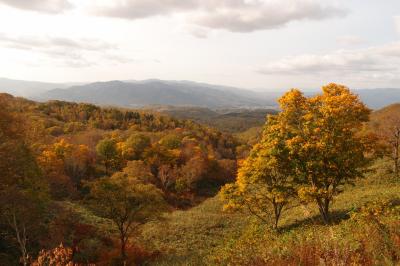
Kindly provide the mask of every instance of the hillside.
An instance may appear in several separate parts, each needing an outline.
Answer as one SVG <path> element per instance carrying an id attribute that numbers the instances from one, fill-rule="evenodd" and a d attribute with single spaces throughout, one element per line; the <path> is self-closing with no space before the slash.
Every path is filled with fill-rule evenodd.
<path id="1" fill-rule="evenodd" d="M 330 83 L 325 93 L 314 98 L 306 98 L 294 90 L 281 99 L 293 107 L 299 101 L 320 101 L 318 112 L 330 118 L 318 120 L 318 129 L 298 131 L 299 121 L 302 127 L 315 126 L 317 115 L 298 116 L 302 111 L 316 112 L 306 104 L 299 106 L 305 110 L 283 109 L 262 126 L 261 121 L 265 114 L 274 112 L 268 109 L 217 109 L 182 107 L 157 107 L 156 110 L 102 107 L 91 104 L 62 101 L 37 102 L 0 93 L 0 142 L 0 173 L 0 231 L 3 236 L 0 240 L 0 265 L 17 265 L 22 258 L 27 263 L 57 257 L 62 253 L 71 261 L 82 264 L 111 265 L 182 265 L 318 265 L 376 265 L 383 261 L 383 265 L 396 265 L 400 260 L 400 197 L 400 183 L 393 166 L 390 149 L 380 149 L 392 142 L 378 138 L 387 122 L 400 117 L 399 105 L 392 105 L 372 113 L 372 120 L 368 122 L 369 109 L 364 106 L 346 88 Z M 329 221 L 321 213 L 319 200 L 329 198 Z M 273 202 L 284 204 L 277 223 Z M 312 174 L 318 179 L 319 190 L 305 177 Z M 299 175 L 305 162 L 315 170 Z M 324 192 L 323 182 L 336 182 Z M 20 242 L 22 231 L 29 242 Z M 326 178 L 325 172 L 330 172 L 335 179 Z M 373 126 L 363 131 L 366 122 Z M 298 138 L 297 133 L 302 131 L 304 138 Z M 343 130 L 343 124 L 354 130 Z"/>
<path id="2" fill-rule="evenodd" d="M 198 106 L 211 108 L 234 107 L 246 107 L 251 108 L 260 107 L 275 106 L 274 101 L 266 99 L 260 99 L 256 93 L 247 92 L 245 96 L 242 90 L 188 82 L 163 81 L 159 80 L 147 80 L 149 81 L 135 82 L 112 81 L 106 82 L 99 82 L 62 89 L 57 89 L 46 92 L 39 97 L 42 99 L 53 99 L 80 102 L 86 102 L 103 105 L 109 105 L 129 107 L 142 107 L 150 105 Z"/>
<path id="3" fill-rule="evenodd" d="M 222 202 L 218 196 L 210 198 L 190 210 L 180 210 L 165 214 L 162 220 L 149 223 L 143 227 L 136 241 L 145 245 L 147 249 L 160 251 L 162 253 L 149 261 L 147 265 L 270 265 L 267 261 L 274 261 L 274 265 L 319 265 L 321 260 L 347 265 L 354 257 L 363 261 L 362 265 L 377 265 L 373 262 L 387 261 L 386 265 L 390 265 L 391 256 L 400 262 L 400 256 L 398 252 L 400 232 L 398 231 L 400 215 L 400 183 L 387 170 L 390 166 L 388 161 L 380 160 L 371 168 L 376 170 L 364 179 L 359 179 L 354 186 L 350 186 L 333 202 L 333 211 L 336 222 L 331 226 L 324 225 L 319 217 L 317 208 L 314 204 L 302 205 L 296 203 L 284 213 L 281 230 L 277 233 L 246 212 L 238 213 L 226 212 L 222 210 Z M 84 222 L 107 227 L 108 220 L 100 220 L 85 210 L 68 203 L 64 203 L 82 216 Z M 389 201 L 398 211 L 387 212 Z"/>
<path id="4" fill-rule="evenodd" d="M 0 125 L 0 155 L 9 159 L 0 161 L 1 178 L 0 189 L 3 215 L 0 221 L 0 229 L 5 238 L 0 238 L 0 265 L 16 265 L 24 252 L 19 246 L 15 228 L 27 228 L 27 252 L 39 260 L 56 252 L 72 252 L 71 259 L 78 263 L 93 263 L 99 265 L 122 265 L 121 259 L 125 259 L 129 265 L 271 265 L 318 265 L 323 261 L 326 265 L 349 264 L 373 265 L 382 261 L 389 265 L 400 261 L 399 207 L 400 183 L 393 170 L 393 162 L 388 154 L 366 160 L 368 167 L 364 178 L 356 176 L 353 183 L 342 183 L 332 199 L 330 211 L 331 219 L 329 223 L 324 222 L 314 201 L 306 201 L 292 193 L 283 212 L 277 230 L 270 227 L 272 206 L 264 205 L 268 217 L 260 221 L 251 208 L 233 212 L 226 208 L 226 199 L 222 201 L 221 187 L 231 187 L 239 178 L 246 161 L 255 155 L 249 152 L 253 144 L 272 145 L 279 142 L 265 142 L 268 126 L 261 132 L 260 121 L 270 110 L 187 108 L 158 109 L 162 114 L 153 110 L 101 107 L 95 105 L 60 101 L 37 102 L 0 93 L 0 101 L 2 105 Z M 388 120 L 389 115 L 398 114 L 399 105 L 393 105 L 372 113 L 372 123 Z M 136 226 L 129 238 L 121 238 L 120 219 L 124 220 L 130 207 L 132 223 Z M 257 125 L 233 136 L 208 126 L 214 123 L 222 129 L 242 130 L 253 123 Z M 126 257 L 121 255 L 121 239 L 130 239 L 124 250 Z M 171 117 L 167 112 L 185 118 L 194 118 L 202 124 L 188 120 Z M 18 224 L 6 224 L 13 215 L 18 218 Z M 380 133 L 379 128 L 371 127 L 371 132 Z M 271 154 L 275 155 L 280 150 L 274 149 Z M 143 205 L 137 209 L 138 202 Z"/>
<path id="5" fill-rule="evenodd" d="M 242 132 L 254 127 L 261 127 L 265 122 L 266 116 L 269 114 L 276 114 L 278 111 L 271 109 L 222 109 L 212 110 L 208 108 L 194 107 L 180 107 L 168 106 L 166 107 L 152 108 L 155 110 L 179 119 L 189 119 L 202 124 L 216 128 L 221 131 L 235 133 Z"/>
<path id="6" fill-rule="evenodd" d="M 150 105 L 164 105 L 205 107 L 213 109 L 230 108 L 277 108 L 276 100 L 282 93 L 282 91 L 274 90 L 266 92 L 257 92 L 236 88 L 184 81 L 144 80 L 146 81 L 119 81 L 99 82 L 65 88 L 50 90 L 36 97 L 47 100 L 53 99 L 82 102 L 87 102 L 104 105 L 112 105 L 130 107 L 142 107 Z M 374 89 L 360 89 L 354 88 L 353 91 L 360 96 L 361 100 L 373 109 L 378 109 L 383 107 L 400 101 L 400 89 L 395 88 L 391 89 L 380 88 Z M 316 93 L 313 91 L 306 91 L 305 94 L 310 96 Z"/>
<path id="7" fill-rule="evenodd" d="M 98 225 L 88 225 L 77 219 L 78 215 L 71 215 L 69 205 L 65 206 L 61 202 L 70 202 L 79 209 L 91 209 L 88 200 L 88 185 L 96 180 L 100 182 L 105 177 L 115 175 L 115 179 L 122 178 L 126 175 L 137 176 L 144 185 L 143 189 L 151 191 L 153 196 L 161 199 L 160 204 L 152 205 L 165 211 L 176 209 L 187 209 L 216 194 L 220 187 L 234 178 L 236 167 L 236 147 L 240 144 L 232 136 L 187 120 L 180 120 L 154 112 L 109 108 L 101 108 L 95 105 L 56 101 L 40 103 L 0 93 L 0 103 L 2 107 L 0 111 L 0 154 L 3 159 L 0 162 L 0 191 L 1 213 L 0 226 L 1 234 L 8 237 L 0 240 L 0 265 L 14 265 L 19 258 L 20 246 L 16 245 L 14 239 L 15 226 L 29 228 L 29 252 L 36 256 L 42 248 L 61 242 L 68 245 L 79 242 L 81 262 L 87 259 L 98 261 L 100 254 L 111 252 L 119 246 L 115 243 L 115 235 L 101 236 L 103 228 Z M 18 224 L 9 226 L 3 215 L 18 215 Z M 91 245 L 87 246 L 87 241 L 96 241 L 97 248 L 93 250 Z M 72 230 L 85 230 L 72 234 Z M 115 232 L 113 228 L 106 229 Z M 91 232 L 86 235 L 86 229 Z M 97 216 L 96 221 L 102 220 Z"/>
<path id="8" fill-rule="evenodd" d="M 146 225 L 142 231 L 142 238 L 153 248 L 162 250 L 166 253 L 150 265 L 272 265 L 267 261 L 275 261 L 274 265 L 318 265 L 319 261 L 324 260 L 330 265 L 345 265 L 358 256 L 361 261 L 369 262 L 361 265 L 377 265 L 373 263 L 385 261 L 390 265 L 391 256 L 400 262 L 399 246 L 400 229 L 400 182 L 385 171 L 390 167 L 387 161 L 379 161 L 374 165 L 375 173 L 368 175 L 366 179 L 358 179 L 354 187 L 350 186 L 334 201 L 332 211 L 335 215 L 335 226 L 324 226 L 318 214 L 317 207 L 313 204 L 304 205 L 296 204 L 284 213 L 282 225 L 282 230 L 278 233 L 272 231 L 248 213 L 231 213 L 222 211 L 222 203 L 218 197 L 209 199 L 200 205 L 188 211 L 179 211 L 166 215 L 162 223 L 153 223 Z M 383 231 L 370 235 L 366 229 L 358 226 L 362 222 L 371 227 L 391 228 L 392 240 L 387 239 L 383 245 L 381 237 L 387 237 Z M 380 223 L 375 224 L 368 215 L 362 221 L 358 221 L 354 218 L 361 214 L 363 205 L 380 210 L 372 216 Z M 398 209 L 389 215 L 378 208 L 386 202 L 392 202 Z M 329 253 L 334 249 L 339 257 Z"/>
<path id="9" fill-rule="evenodd" d="M 254 91 L 232 87 L 215 85 L 188 81 L 174 81 L 151 79 L 142 81 L 130 80 L 84 83 L 59 83 L 28 81 L 0 78 L 0 92 L 4 92 L 16 96 L 20 96 L 43 101 L 50 100 L 61 100 L 91 103 L 105 105 L 110 105 L 133 108 L 150 106 L 157 108 L 157 105 L 166 106 L 204 107 L 214 109 L 235 108 L 270 108 L 274 109 L 277 107 L 276 100 L 283 93 L 282 90 L 262 90 Z M 400 101 L 400 89 L 392 88 L 362 89 L 352 88 L 371 109 L 378 109 Z M 316 90 L 308 90 L 304 93 L 309 96 L 315 94 Z"/>
<path id="10" fill-rule="evenodd" d="M 384 122 L 391 117 L 400 117 L 400 103 L 394 103 L 396 104 L 392 104 L 380 109 L 375 111 L 371 114 L 371 121 L 372 123 L 380 121 Z"/>
<path id="11" fill-rule="evenodd" d="M 397 132 L 400 127 L 400 104 L 398 103 L 396 104 L 392 104 L 381 109 L 375 111 L 371 114 L 370 121 L 368 124 L 368 128 L 372 131 L 378 133 L 382 138 L 391 143 L 390 148 L 391 150 L 398 141 L 398 137 L 400 137 Z M 391 155 L 395 157 L 397 156 L 395 152 Z"/>
<path id="12" fill-rule="evenodd" d="M 53 83 L 45 82 L 28 81 L 8 79 L 4 78 L 0 78 L 0 92 L 7 93 L 11 94 L 15 96 L 29 97 L 33 97 L 41 94 L 52 89 L 59 88 L 65 88 L 71 86 L 72 84 Z"/>
<path id="13" fill-rule="evenodd" d="M 394 104 L 400 102 L 400 89 L 394 88 L 387 89 L 385 88 L 382 88 L 378 89 L 361 89 L 355 90 L 355 93 L 359 94 L 362 101 L 366 104 L 371 108 L 374 109 L 378 109 L 383 108 L 388 105 Z"/>

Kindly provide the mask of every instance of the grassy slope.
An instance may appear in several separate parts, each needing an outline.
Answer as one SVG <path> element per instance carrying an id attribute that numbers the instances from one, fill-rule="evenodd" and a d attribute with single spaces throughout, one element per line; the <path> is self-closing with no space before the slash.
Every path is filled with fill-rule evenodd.
<path id="1" fill-rule="evenodd" d="M 302 206 L 298 205 L 288 209 L 284 212 L 280 222 L 281 234 L 271 242 L 261 242 L 262 236 L 254 235 L 254 225 L 259 224 L 257 220 L 244 213 L 227 213 L 222 211 L 222 204 L 217 196 L 206 200 L 198 206 L 186 211 L 176 211 L 166 214 L 163 220 L 149 223 L 142 228 L 141 234 L 135 237 L 135 241 L 145 245 L 148 249 L 161 251 L 162 256 L 149 264 L 153 265 L 222 265 L 210 259 L 216 256 L 230 256 L 229 252 L 223 255 L 225 249 L 230 249 L 244 233 L 246 239 L 242 247 L 241 256 L 245 258 L 265 248 L 267 244 L 281 250 L 282 246 L 286 246 L 291 241 L 299 241 L 312 235 L 314 241 L 326 241 L 315 236 L 316 232 L 325 235 L 333 233 L 340 235 L 339 245 L 349 245 L 358 242 L 350 236 L 347 228 L 358 225 L 347 221 L 350 213 L 354 210 L 368 202 L 400 198 L 400 180 L 393 177 L 387 170 L 391 166 L 390 162 L 381 160 L 374 165 L 376 171 L 370 174 L 364 179 L 357 181 L 356 186 L 347 186 L 342 194 L 335 198 L 331 209 L 336 224 L 330 227 L 322 225 L 315 205 Z M 82 222 L 95 225 L 109 236 L 117 234 L 109 220 L 96 217 L 78 204 L 63 201 L 63 206 L 74 211 L 80 218 Z M 262 234 L 268 233 L 268 229 L 262 226 Z M 248 244 L 249 238 L 253 245 Z M 250 251 L 253 247 L 256 251 Z M 306 251 L 298 250 L 303 253 Z"/>
<path id="2" fill-rule="evenodd" d="M 243 109 L 232 109 L 213 111 L 207 108 L 197 107 L 167 107 L 165 108 L 155 109 L 160 112 L 179 119 L 189 119 L 205 125 L 213 127 L 221 131 L 233 133 L 242 132 L 254 127 L 261 127 L 265 122 L 265 117 L 269 114 L 276 114 L 277 111 L 270 109 L 257 109 L 253 110 Z"/>
<path id="3" fill-rule="evenodd" d="M 217 250 L 222 248 L 238 237 L 243 230 L 251 224 L 252 219 L 244 214 L 231 214 L 222 212 L 222 204 L 216 197 L 207 200 L 200 205 L 187 211 L 177 211 L 166 215 L 164 221 L 148 224 L 143 228 L 142 239 L 152 247 L 161 250 L 164 255 L 157 261 L 153 262 L 154 265 L 209 265 L 208 256 L 213 254 Z M 332 206 L 332 214 L 338 222 L 335 227 L 345 226 L 343 221 L 348 218 L 350 212 L 368 202 L 379 200 L 400 198 L 400 183 L 385 171 L 389 165 L 382 160 L 375 165 L 377 171 L 366 178 L 358 181 L 355 187 L 350 186 L 346 187 L 344 192 L 337 197 Z M 286 210 L 281 221 L 282 233 L 301 234 L 311 225 L 322 226 L 315 205 L 311 204 L 305 207 L 299 206 Z"/>
<path id="4" fill-rule="evenodd" d="M 157 249 L 166 254 L 153 264 L 160 265 L 200 265 L 205 264 L 205 256 L 209 255 L 211 250 L 217 246 L 223 244 L 224 239 L 233 235 L 242 229 L 247 223 L 248 217 L 241 214 L 235 214 L 225 213 L 221 211 L 222 205 L 217 196 L 206 200 L 198 206 L 186 211 L 176 211 L 165 216 L 165 220 L 148 224 L 142 229 L 142 240 L 146 242 L 151 247 Z"/>

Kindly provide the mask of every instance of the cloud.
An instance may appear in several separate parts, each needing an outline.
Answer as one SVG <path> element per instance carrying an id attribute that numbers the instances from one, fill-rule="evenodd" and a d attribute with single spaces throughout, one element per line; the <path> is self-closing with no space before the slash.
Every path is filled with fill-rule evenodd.
<path id="1" fill-rule="evenodd" d="M 308 76 L 325 75 L 331 77 L 371 77 L 397 77 L 400 73 L 400 42 L 396 42 L 385 45 L 355 50 L 341 50 L 321 55 L 312 55 L 312 54 L 287 57 L 277 61 L 269 63 L 257 70 L 257 72 L 267 75 L 295 75 Z"/>
<path id="2" fill-rule="evenodd" d="M 0 44 L 7 47 L 12 48 L 26 50 L 39 49 L 52 47 L 49 49 L 60 49 L 60 48 L 77 50 L 98 51 L 112 49 L 116 48 L 116 46 L 112 44 L 93 39 L 84 38 L 80 39 L 71 39 L 63 37 L 49 37 L 27 36 L 12 36 L 0 33 Z"/>
<path id="3" fill-rule="evenodd" d="M 352 46 L 362 44 L 364 43 L 364 41 L 361 37 L 353 35 L 344 35 L 346 36 L 341 36 L 337 38 L 337 41 L 340 45 L 345 46 Z"/>
<path id="4" fill-rule="evenodd" d="M 99 40 L 86 38 L 77 39 L 73 39 L 62 37 L 57 37 L 19 36 L 12 36 L 0 33 L 0 46 L 7 48 L 27 51 L 39 55 L 44 55 L 48 59 L 57 63 L 57 65 L 62 65 L 72 67 L 85 67 L 95 65 L 98 60 L 105 60 L 112 63 L 122 63 L 120 64 L 131 62 L 132 60 L 115 52 L 119 49 L 116 45 Z"/>
<path id="5" fill-rule="evenodd" d="M 209 32 L 208 30 L 201 27 L 191 26 L 190 27 L 186 27 L 184 30 L 191 35 L 197 38 L 201 39 L 205 39 L 209 36 Z"/>
<path id="6" fill-rule="evenodd" d="M 18 9 L 48 13 L 60 13 L 72 8 L 73 7 L 71 3 L 67 0 L 0 0 L 0 4 L 2 4 L 13 7 Z"/>
<path id="7" fill-rule="evenodd" d="M 394 19 L 396 29 L 399 34 L 400 34 L 400 16 L 395 16 Z"/>
<path id="8" fill-rule="evenodd" d="M 193 20 L 196 24 L 213 29 L 225 29 L 234 32 L 250 32 L 260 30 L 278 28 L 283 26 L 292 21 L 305 20 L 321 20 L 333 17 L 343 16 L 347 13 L 343 10 L 330 6 L 323 6 L 316 1 L 305 1 L 301 0 L 295 1 L 284 1 L 269 1 L 265 2 L 259 1 L 245 2 L 247 1 L 232 1 L 236 4 L 228 4 L 228 1 L 222 1 L 222 6 L 216 6 L 211 13 L 209 8 Z"/>
<path id="9" fill-rule="evenodd" d="M 250 32 L 254 31 L 281 27 L 292 21 L 307 20 L 321 20 L 334 17 L 338 17 L 346 15 L 347 11 L 343 9 L 329 5 L 323 5 L 321 0 L 121 0 L 101 5 L 97 4 L 92 7 L 92 13 L 101 16 L 116 17 L 126 19 L 138 19 L 155 16 L 162 16 L 176 14 L 183 15 L 187 23 L 198 26 L 210 29 L 222 29 L 234 32 Z"/>
<path id="10" fill-rule="evenodd" d="M 193 0 L 119 0 L 115 1 L 109 1 L 102 4 L 95 4 L 93 7 L 93 13 L 98 15 L 105 16 L 129 19 L 137 19 L 155 16 L 160 15 L 165 15 L 182 10 L 189 10 L 197 7 L 199 1 Z"/>

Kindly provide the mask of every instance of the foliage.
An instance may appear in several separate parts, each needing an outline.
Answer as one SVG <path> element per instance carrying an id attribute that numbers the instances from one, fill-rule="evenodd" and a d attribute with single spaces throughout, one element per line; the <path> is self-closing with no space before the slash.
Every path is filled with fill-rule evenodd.
<path id="1" fill-rule="evenodd" d="M 89 184 L 90 188 L 89 205 L 99 216 L 112 220 L 117 228 L 120 236 L 121 254 L 121 258 L 126 259 L 126 246 L 128 241 L 139 225 L 149 221 L 151 219 L 158 216 L 164 205 L 161 193 L 152 185 L 143 183 L 135 177 L 122 172 L 118 172 L 111 177 L 106 177 L 96 180 Z"/>
<path id="2" fill-rule="evenodd" d="M 399 217 L 400 213 L 398 207 L 393 205 L 389 206 L 385 203 L 374 203 L 380 205 L 378 213 L 375 208 L 367 207 L 371 204 L 368 203 L 352 213 L 352 218 L 341 223 L 330 227 L 318 225 L 304 225 L 300 228 L 278 233 L 266 230 L 261 225 L 253 224 L 248 227 L 240 237 L 233 242 L 231 246 L 221 248 L 215 251 L 214 255 L 210 257 L 212 264 L 221 265 L 317 265 L 323 264 L 328 265 L 390 265 L 400 262 L 400 255 L 399 250 L 400 244 Z M 366 217 L 365 213 L 371 213 L 372 210 L 373 220 L 369 214 Z"/>
<path id="3" fill-rule="evenodd" d="M 278 265 L 299 265 L 299 258 L 303 260 L 304 264 L 310 259 L 309 265 L 316 261 L 315 265 L 319 265 L 319 258 L 329 257 L 330 261 L 340 261 L 341 256 L 347 256 L 354 251 L 354 257 L 361 255 L 371 257 L 376 256 L 369 265 L 381 265 L 382 259 L 396 249 L 396 235 L 400 228 L 399 217 L 393 212 L 388 210 L 378 215 L 381 222 L 387 224 L 391 231 L 389 238 L 395 242 L 386 242 L 382 242 L 382 236 L 386 239 L 387 235 L 377 228 L 375 223 L 371 225 L 368 216 L 361 222 L 350 218 L 355 213 L 359 213 L 363 206 L 368 206 L 373 202 L 389 202 L 396 203 L 396 199 L 400 193 L 400 185 L 392 175 L 382 176 L 378 173 L 370 172 L 365 179 L 356 179 L 356 186 L 346 185 L 346 189 L 336 197 L 331 209 L 332 225 L 326 225 L 320 220 L 318 208 L 313 204 L 301 205 L 296 202 L 288 207 L 281 218 L 279 231 L 272 230 L 269 226 L 245 211 L 230 213 L 222 210 L 222 203 L 218 196 L 206 200 L 197 206 L 185 211 L 176 211 L 165 215 L 165 220 L 152 222 L 142 226 L 142 237 L 146 247 L 161 250 L 162 254 L 152 265 L 259 265 L 269 265 L 274 262 Z M 397 264 L 388 256 L 388 261 L 385 265 Z M 373 167 L 381 167 L 381 162 L 377 162 Z M 264 259 L 264 254 L 268 254 L 268 260 Z M 362 252 L 365 244 L 366 251 Z"/>
<path id="4" fill-rule="evenodd" d="M 277 116 L 269 116 L 260 144 L 256 144 L 250 154 L 241 167 L 235 184 L 229 184 L 221 191 L 223 196 L 228 202 L 224 208 L 246 207 L 256 216 L 264 220 L 263 216 L 268 216 L 268 205 L 272 204 L 274 212 L 276 228 L 282 210 L 295 188 L 300 199 L 306 202 L 315 201 L 325 222 L 330 222 L 329 207 L 334 196 L 338 194 L 345 183 L 351 183 L 355 178 L 363 176 L 370 160 L 366 155 L 372 151 L 374 139 L 367 135 L 362 135 L 357 132 L 368 119 L 370 111 L 362 102 L 345 87 L 337 84 L 330 84 L 322 88 L 322 94 L 309 98 L 304 97 L 300 91 L 294 89 L 285 94 L 279 101 L 282 110 Z"/>
<path id="5" fill-rule="evenodd" d="M 82 184 L 88 181 L 95 181 L 105 174 L 110 175 L 123 168 L 121 175 L 127 175 L 141 184 L 137 189 L 156 191 L 159 199 L 164 197 L 172 206 L 187 207 L 198 203 L 205 191 L 210 194 L 218 190 L 219 186 L 232 179 L 234 174 L 236 141 L 231 136 L 189 121 L 179 120 L 151 112 L 136 111 L 113 108 L 102 108 L 88 104 L 80 104 L 57 101 L 38 103 L 0 93 L 1 104 L 0 117 L 0 167 L 1 174 L 0 193 L 1 212 L 0 229 L 2 237 L 0 243 L 0 264 L 12 264 L 22 257 L 27 264 L 28 257 L 35 257 L 40 249 L 50 250 L 62 242 L 74 249 L 74 261 L 80 262 L 84 260 L 95 263 L 102 259 L 99 254 L 111 250 L 114 237 L 118 232 L 109 229 L 110 225 L 99 218 L 94 219 L 96 223 L 80 223 L 76 212 L 62 214 L 52 211 L 55 202 L 68 200 L 75 202 L 73 206 L 80 206 L 80 201 L 91 191 Z M 194 172 L 202 175 L 186 175 L 185 171 L 192 166 L 198 167 Z M 103 230 L 110 232 L 105 239 L 100 235 Z M 201 160 L 191 160 L 194 155 L 199 155 Z"/>
<path id="6" fill-rule="evenodd" d="M 72 249 L 65 247 L 61 244 L 59 246 L 53 249 L 48 251 L 44 250 L 41 250 L 37 259 L 36 262 L 32 263 L 32 266 L 54 266 L 58 265 L 69 266 L 73 266 L 75 265 L 72 261 L 73 252 Z"/>
<path id="7" fill-rule="evenodd" d="M 289 93 L 281 113 L 270 118 L 262 133 L 256 129 L 236 137 L 190 121 L 176 119 L 153 112 L 99 107 L 92 105 L 56 101 L 40 103 L 0 94 L 0 205 L 0 265 L 29 264 L 48 255 L 54 258 L 55 249 L 72 263 L 81 264 L 111 265 L 126 263 L 130 265 L 158 265 L 291 264 L 335 263 L 392 264 L 398 262 L 399 227 L 398 204 L 399 186 L 386 157 L 379 159 L 367 172 L 365 166 L 374 155 L 371 145 L 375 139 L 367 139 L 366 133 L 379 133 L 379 128 L 362 131 L 360 125 L 368 113 L 353 95 L 340 86 L 330 85 L 325 93 L 309 98 Z M 301 193 L 311 186 L 310 175 L 305 176 L 304 168 L 311 171 L 324 188 L 324 173 L 329 173 L 329 183 L 342 173 L 336 192 L 331 191 L 330 226 L 322 225 L 318 216 L 319 209 L 305 201 L 292 196 L 294 190 L 312 202 L 328 193 Z M 244 200 L 253 206 L 251 210 L 264 219 L 271 219 L 274 205 L 284 211 L 279 220 L 279 231 L 275 232 L 259 222 L 242 204 Z M 222 212 L 222 204 L 217 197 L 210 198 L 224 185 L 235 180 L 238 163 L 241 167 L 237 180 L 225 194 L 229 207 L 241 207 L 241 213 Z M 245 122 L 247 113 L 236 115 Z M 248 151 L 255 142 L 259 142 L 249 155 Z M 303 139 L 296 138 L 302 132 Z M 358 180 L 364 173 L 366 178 Z M 351 155 L 356 162 L 350 161 Z"/>
<path id="8" fill-rule="evenodd" d="M 363 176 L 370 160 L 367 156 L 372 150 L 373 140 L 369 135 L 363 135 L 358 133 L 361 129 L 364 122 L 368 121 L 370 110 L 359 100 L 357 96 L 352 94 L 348 88 L 335 84 L 330 84 L 322 88 L 322 94 L 309 98 L 304 97 L 299 90 L 292 90 L 284 95 L 279 101 L 282 111 L 277 116 L 279 127 L 286 132 L 284 140 L 289 151 L 289 159 L 294 165 L 292 169 L 299 187 L 298 194 L 303 201 L 315 201 L 325 222 L 329 222 L 329 208 L 334 196 L 340 192 L 343 184 L 352 182 L 355 178 Z"/>
<path id="9" fill-rule="evenodd" d="M 375 112 L 372 114 L 370 123 L 368 123 L 367 129 L 377 133 L 381 142 L 383 146 L 383 150 L 385 155 L 391 158 L 393 162 L 393 170 L 396 176 L 399 176 L 400 170 L 400 109 L 400 104 L 393 104 Z"/>
<path id="10" fill-rule="evenodd" d="M 224 210 L 241 208 L 245 208 L 262 220 L 266 222 L 271 214 L 271 206 L 273 210 L 274 220 L 274 227 L 277 228 L 279 219 L 283 209 L 293 195 L 294 189 L 294 185 L 291 169 L 292 166 L 289 157 L 289 151 L 284 142 L 286 133 L 279 127 L 278 120 L 274 117 L 269 117 L 266 127 L 264 131 L 262 141 L 258 144 L 254 146 L 249 156 L 243 163 L 239 169 L 237 178 L 235 184 L 229 184 L 222 188 L 221 193 L 223 199 L 228 202 L 224 206 Z"/>
<path id="11" fill-rule="evenodd" d="M 159 111 L 161 112 L 180 119 L 189 119 L 204 125 L 210 126 L 224 132 L 236 133 L 243 132 L 253 127 L 261 127 L 265 121 L 265 117 L 269 114 L 276 114 L 277 110 L 269 109 L 221 109 L 213 110 L 201 107 L 179 107 L 169 106 L 167 107 L 161 107 Z"/>
<path id="12" fill-rule="evenodd" d="M 134 134 L 130 135 L 128 139 L 123 143 L 121 150 L 123 157 L 129 160 L 136 160 L 140 159 L 145 149 L 151 146 L 151 142 L 150 138 L 143 134 L 138 133 L 140 134 Z"/>
<path id="13" fill-rule="evenodd" d="M 117 168 L 119 159 L 118 157 L 117 144 L 115 140 L 113 139 L 107 138 L 102 140 L 98 143 L 96 147 L 96 151 L 98 155 L 102 161 L 105 167 L 105 171 L 106 175 L 110 174 L 112 169 L 113 169 Z"/>
<path id="14" fill-rule="evenodd" d="M 169 134 L 160 139 L 159 143 L 163 146 L 164 146 L 169 149 L 177 149 L 181 147 L 182 142 L 180 138 L 177 134 Z"/>
<path id="15" fill-rule="evenodd" d="M 12 245 L 19 250 L 21 263 L 26 266 L 29 260 L 30 254 L 36 247 L 40 238 L 47 199 L 47 187 L 42 177 L 36 161 L 29 147 L 26 136 L 24 133 L 25 125 L 20 116 L 12 111 L 7 99 L 7 95 L 0 97 L 0 104 L 2 108 L 0 111 L 0 154 L 1 158 L 0 163 L 0 222 L 1 234 L 6 238 L 11 239 Z"/>

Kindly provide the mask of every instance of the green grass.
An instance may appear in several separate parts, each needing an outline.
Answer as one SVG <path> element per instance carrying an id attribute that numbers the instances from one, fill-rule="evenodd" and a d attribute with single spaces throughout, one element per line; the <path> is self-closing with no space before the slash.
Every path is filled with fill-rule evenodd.
<path id="1" fill-rule="evenodd" d="M 70 212 L 72 216 L 78 217 L 79 223 L 86 224 L 94 226 L 97 228 L 106 236 L 112 237 L 116 235 L 118 231 L 116 229 L 112 221 L 111 220 L 99 217 L 94 214 L 89 210 L 82 205 L 78 203 L 67 201 L 61 201 L 56 203 L 58 206 L 66 211 Z"/>
<path id="2" fill-rule="evenodd" d="M 364 179 L 357 181 L 355 186 L 347 185 L 342 193 L 336 197 L 332 205 L 332 216 L 335 221 L 334 225 L 328 226 L 323 225 L 319 217 L 318 211 L 314 203 L 306 206 L 298 205 L 288 209 L 283 214 L 280 222 L 281 232 L 276 235 L 270 232 L 267 226 L 261 224 L 254 218 L 244 213 L 227 213 L 222 211 L 222 204 L 219 200 L 218 196 L 207 200 L 198 206 L 186 211 L 176 211 L 165 215 L 162 221 L 149 223 L 143 227 L 140 239 L 148 248 L 159 250 L 162 254 L 157 260 L 150 263 L 152 265 L 196 265 L 225 264 L 215 258 L 226 252 L 225 256 L 231 256 L 231 251 L 225 250 L 238 244 L 243 237 L 247 240 L 242 243 L 244 257 L 258 253 L 264 253 L 266 243 L 279 249 L 285 249 L 285 240 L 294 242 L 307 239 L 307 234 L 314 236 L 314 244 L 318 242 L 315 237 L 319 233 L 323 235 L 335 234 L 340 235 L 352 234 L 352 230 L 358 226 L 349 218 L 351 213 L 367 203 L 375 201 L 391 200 L 400 198 L 400 182 L 387 171 L 388 162 L 383 160 L 375 163 L 376 173 L 371 173 Z M 325 241 L 334 245 L 358 245 L 360 241 L 352 238 L 342 239 L 330 238 Z M 270 234 L 275 240 L 265 240 L 265 234 Z M 252 248 L 257 248 L 260 250 L 245 253 Z M 246 236 L 250 231 L 250 236 Z"/>
<path id="3" fill-rule="evenodd" d="M 153 222 L 145 225 L 142 229 L 142 240 L 152 248 L 160 250 L 164 255 L 153 264 L 157 265 L 204 265 L 206 256 L 210 255 L 210 251 L 214 248 L 222 244 L 226 238 L 236 234 L 248 223 L 249 216 L 237 213 L 234 214 L 222 212 L 222 204 L 217 196 L 206 200 L 198 206 L 186 211 L 178 211 L 165 215 L 163 221 Z"/>
<path id="4" fill-rule="evenodd" d="M 344 188 L 344 192 L 337 196 L 332 204 L 331 211 L 334 221 L 333 225 L 327 226 L 322 223 L 315 204 L 302 205 L 295 203 L 284 211 L 280 223 L 280 233 L 272 232 L 269 227 L 246 213 L 228 213 L 222 211 L 222 203 L 217 196 L 206 200 L 197 206 L 188 210 L 180 210 L 166 213 L 161 220 L 145 224 L 137 235 L 132 237 L 133 241 L 151 251 L 158 250 L 160 254 L 157 259 L 148 263 L 152 265 L 224 265 L 253 264 L 266 265 L 251 259 L 260 257 L 265 260 L 275 260 L 273 265 L 300 264 L 292 256 L 299 257 L 304 265 L 313 265 L 313 261 L 320 258 L 315 256 L 326 257 L 343 261 L 349 258 L 354 259 L 354 254 L 364 258 L 363 251 L 373 255 L 373 259 L 386 260 L 380 265 L 392 265 L 390 259 L 390 251 L 393 245 L 386 241 L 387 236 L 376 233 L 380 230 L 366 222 L 352 220 L 350 216 L 366 204 L 370 202 L 400 199 L 400 181 L 388 170 L 391 165 L 389 160 L 379 160 L 374 165 L 374 172 L 369 173 L 366 178 L 358 180 L 354 186 L 348 185 Z M 61 207 L 70 211 L 83 223 L 96 226 L 106 236 L 115 237 L 117 233 L 114 226 L 110 220 L 97 217 L 79 203 L 67 202 L 59 202 Z M 388 215 L 381 219 L 391 233 L 399 231 L 398 238 L 400 244 L 400 217 Z M 374 238 L 366 244 L 362 241 L 370 237 Z M 331 257 L 330 250 L 336 250 L 335 257 Z M 367 261 L 359 264 L 369 264 Z"/>

